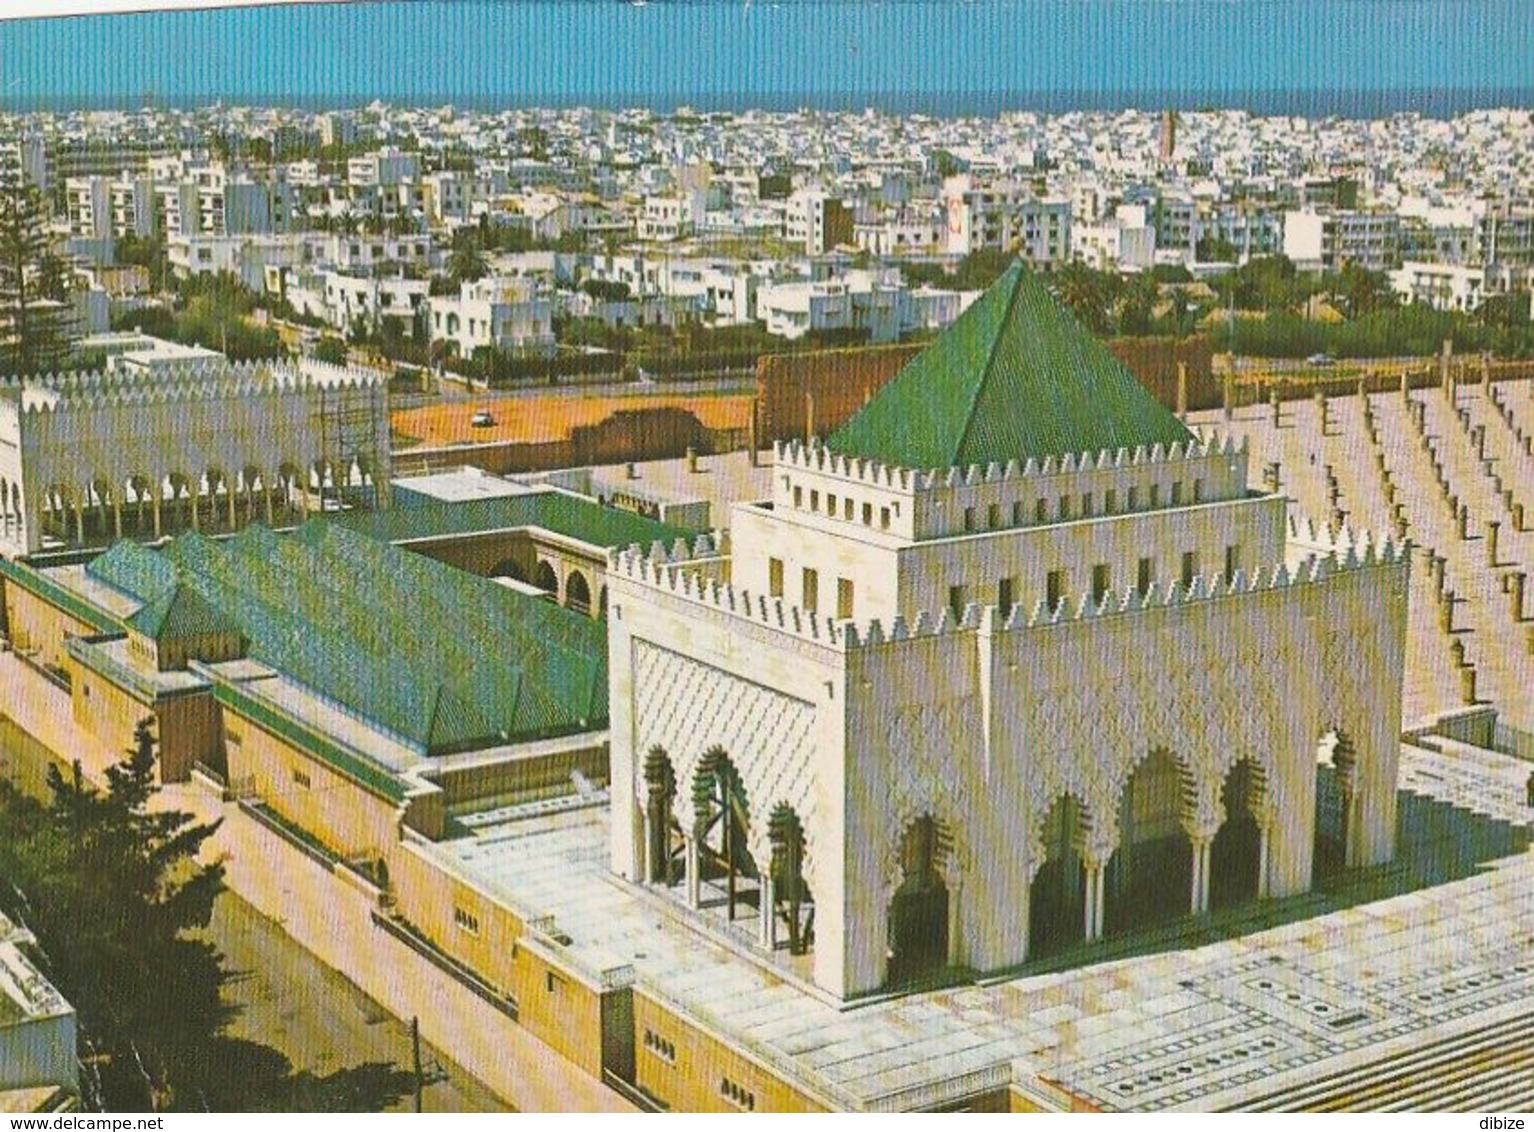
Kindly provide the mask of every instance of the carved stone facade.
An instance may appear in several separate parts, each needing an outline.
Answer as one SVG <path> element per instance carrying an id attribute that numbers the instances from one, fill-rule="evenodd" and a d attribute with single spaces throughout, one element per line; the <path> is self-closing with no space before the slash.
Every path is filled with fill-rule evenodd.
<path id="1" fill-rule="evenodd" d="M 0 542 L 24 554 L 52 546 L 107 545 L 123 537 L 155 539 L 184 530 L 227 531 L 254 521 L 271 524 L 301 521 L 311 507 L 332 505 L 348 488 L 367 489 L 371 506 L 387 506 L 391 451 L 386 374 L 305 361 L 231 364 L 221 358 L 154 369 L 50 375 L 0 381 Z"/>
<path id="2" fill-rule="evenodd" d="M 1407 548 L 1290 526 L 1284 543 L 1271 539 L 1273 498 L 1257 497 L 1068 521 L 1058 527 L 1116 525 L 1152 559 L 1178 564 L 1184 552 L 1224 565 L 1220 539 L 1243 542 L 1267 561 L 1188 581 L 1158 573 L 1146 590 L 1116 587 L 1100 596 L 1065 594 L 1055 608 L 969 604 L 957 619 L 944 607 L 942 589 L 931 586 L 911 620 L 837 620 L 727 584 L 718 558 L 691 566 L 685 556 L 620 554 L 612 569 L 613 869 L 634 881 L 646 877 L 642 767 L 645 751 L 663 749 L 675 773 L 678 828 L 691 830 L 690 781 L 705 750 L 722 746 L 744 781 L 750 853 L 758 864 L 769 859 L 764 817 L 780 802 L 793 806 L 805 829 L 807 877 L 817 909 L 812 977 L 830 992 L 849 997 L 888 986 L 892 975 L 891 909 L 908 870 L 901 839 L 924 818 L 937 830 L 930 864 L 947 897 L 947 964 L 983 972 L 1003 971 L 1030 959 L 1030 900 L 1050 850 L 1043 834 L 1052 807 L 1071 798 L 1080 889 L 1067 902 L 1087 939 L 1112 924 L 1128 857 L 1122 825 L 1137 768 L 1175 766 L 1175 799 L 1164 816 L 1183 840 L 1179 896 L 1190 913 L 1208 910 L 1211 875 L 1222 868 L 1221 830 L 1236 818 L 1253 822 L 1254 898 L 1291 896 L 1309 889 L 1316 867 L 1318 760 L 1343 735 L 1347 754 L 1334 760 L 1342 802 L 1339 839 L 1347 866 L 1383 863 L 1393 856 L 1397 743 L 1406 615 Z M 733 560 L 783 552 L 805 538 L 792 507 L 747 506 L 758 523 L 779 528 L 762 543 L 745 547 L 738 523 Z M 923 556 L 943 556 L 962 535 L 903 541 L 896 571 L 921 576 Z M 1026 563 L 1038 528 L 993 533 L 988 560 Z M 1189 513 L 1215 508 L 1230 512 L 1217 528 Z M 1092 562 L 1066 561 L 1060 567 L 1089 579 Z M 1245 453 L 1223 454 L 1244 475 Z M 835 533 L 814 531 L 835 555 Z M 1244 792 L 1227 806 L 1226 794 L 1238 780 Z"/>

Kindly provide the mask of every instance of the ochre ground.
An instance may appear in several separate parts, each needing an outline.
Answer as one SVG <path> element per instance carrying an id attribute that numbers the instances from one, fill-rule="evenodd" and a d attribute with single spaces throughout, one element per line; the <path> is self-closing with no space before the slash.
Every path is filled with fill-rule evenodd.
<path id="1" fill-rule="evenodd" d="M 742 429 L 748 428 L 753 397 L 744 394 L 709 396 L 664 395 L 589 396 L 566 393 L 541 396 L 484 396 L 474 400 L 454 401 L 393 412 L 392 429 L 399 436 L 428 447 L 460 444 L 553 442 L 565 439 L 575 427 L 596 424 L 617 412 L 668 407 L 682 408 L 694 414 L 704 427 L 711 430 Z M 494 426 L 472 428 L 470 418 L 483 407 L 495 417 Z"/>

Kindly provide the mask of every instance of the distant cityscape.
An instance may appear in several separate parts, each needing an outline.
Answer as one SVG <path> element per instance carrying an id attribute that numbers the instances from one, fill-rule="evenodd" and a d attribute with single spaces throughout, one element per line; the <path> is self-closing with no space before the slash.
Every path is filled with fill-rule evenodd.
<path id="1" fill-rule="evenodd" d="M 41 189 L 72 276 L 69 289 L 81 338 L 105 332 L 165 290 L 171 280 L 226 275 L 292 319 L 347 337 L 438 348 L 390 351 L 418 362 L 490 349 L 544 354 L 609 348 L 626 331 L 650 328 L 753 329 L 779 341 L 888 342 L 947 326 L 990 278 L 954 271 L 968 256 L 1012 254 L 1045 273 L 1073 263 L 1120 275 L 1156 272 L 1162 284 L 1204 281 L 1262 257 L 1283 256 L 1301 272 L 1335 273 L 1346 266 L 1384 274 L 1397 300 L 1471 313 L 1490 297 L 1534 294 L 1534 127 L 1529 110 L 1474 110 L 1444 121 L 1406 113 L 1375 121 L 1255 116 L 1246 112 L 1098 111 L 953 119 L 876 113 L 528 110 L 494 113 L 377 104 L 323 113 L 240 106 L 14 115 L 0 119 L 0 167 Z"/>

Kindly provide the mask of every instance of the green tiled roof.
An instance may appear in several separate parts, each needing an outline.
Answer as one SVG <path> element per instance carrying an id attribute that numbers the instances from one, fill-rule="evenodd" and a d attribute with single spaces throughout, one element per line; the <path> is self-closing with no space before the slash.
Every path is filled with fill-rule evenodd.
<path id="1" fill-rule="evenodd" d="M 606 639 L 604 624 L 317 518 L 284 537 L 256 525 L 220 542 L 185 532 L 160 552 L 122 543 L 92 564 L 92 570 L 146 605 L 145 620 L 174 616 L 176 590 L 188 590 L 247 638 L 249 655 L 419 751 L 435 754 L 604 726 L 607 718 Z"/>
<path id="2" fill-rule="evenodd" d="M 1101 451 L 1190 441 L 1193 435 L 1103 345 L 1079 324 L 1021 264 L 1015 264 L 924 351 L 913 359 L 825 443 L 832 451 L 919 470 Z"/>
<path id="3" fill-rule="evenodd" d="M 239 631 L 232 621 L 218 609 L 206 601 L 190 585 L 173 584 L 161 595 L 143 606 L 126 620 L 130 627 L 156 641 L 177 638 L 196 637 Z"/>
<path id="4" fill-rule="evenodd" d="M 678 539 L 693 539 L 695 532 L 560 491 L 541 491 L 527 494 L 460 502 L 435 502 L 374 512 L 359 511 L 329 516 L 326 521 L 364 533 L 380 541 L 397 542 L 524 527 L 539 527 L 594 546 L 612 549 L 663 542 L 669 547 Z"/>

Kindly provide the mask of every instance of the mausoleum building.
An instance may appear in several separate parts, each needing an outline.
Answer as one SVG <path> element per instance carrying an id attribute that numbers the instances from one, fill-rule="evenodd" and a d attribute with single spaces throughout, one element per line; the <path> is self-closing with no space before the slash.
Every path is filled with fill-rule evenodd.
<path id="1" fill-rule="evenodd" d="M 1061 946 L 1211 907 L 1306 892 L 1327 868 L 1385 863 L 1393 857 L 1408 563 L 1406 547 L 1291 519 L 1283 497 L 1248 489 L 1246 446 L 1192 432 L 1062 309 L 1037 280 L 1017 266 L 832 436 L 778 445 L 770 498 L 735 506 L 727 555 L 619 554 L 609 574 L 613 872 L 704 913 L 703 919 L 843 999 L 965 973 L 1002 973 Z"/>

